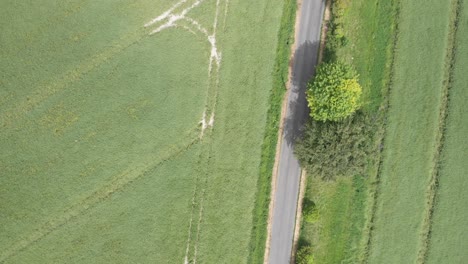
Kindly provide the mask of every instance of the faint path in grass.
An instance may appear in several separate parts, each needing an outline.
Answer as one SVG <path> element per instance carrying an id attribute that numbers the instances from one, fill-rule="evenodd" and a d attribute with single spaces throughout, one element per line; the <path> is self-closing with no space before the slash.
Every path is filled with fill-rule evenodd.
<path id="1" fill-rule="evenodd" d="M 202 117 L 201 123 L 202 127 L 200 134 L 200 138 L 202 138 L 207 127 L 213 127 L 215 115 L 214 111 L 219 83 L 219 73 L 222 55 L 218 48 L 216 36 L 216 33 L 218 25 L 218 19 L 220 11 L 220 0 L 216 0 L 216 6 L 213 25 L 213 30 L 211 33 L 204 27 L 197 20 L 187 16 L 190 11 L 201 4 L 206 0 L 189 1 L 189 5 L 178 12 L 179 7 L 183 6 L 188 0 L 182 0 L 176 3 L 162 14 L 154 18 L 144 25 L 145 28 L 156 27 L 149 34 L 151 35 L 159 33 L 163 30 L 174 27 L 180 27 L 194 34 L 199 34 L 204 37 L 211 47 L 208 68 L 208 75 L 210 79 L 209 85 L 207 91 L 205 110 Z M 223 0 L 226 1 L 224 8 L 224 15 L 227 16 L 228 0 Z M 210 116 L 209 121 L 207 121 L 206 116 Z M 213 63 L 216 66 L 213 68 Z"/>
<path id="2" fill-rule="evenodd" d="M 38 85 L 34 93 L 27 97 L 26 100 L 17 104 L 10 109 L 5 110 L 0 116 L 0 127 L 16 127 L 18 122 L 22 120 L 24 116 L 52 96 L 64 90 L 71 84 L 84 78 L 87 74 L 107 61 L 148 36 L 146 28 L 142 28 L 123 36 L 109 45 L 109 47 L 89 59 L 82 62 L 74 69 L 50 81 Z M 151 32 L 150 35 L 160 32 L 165 29 L 177 26 L 190 32 L 197 31 L 202 33 L 211 47 L 211 52 L 208 69 L 209 76 L 213 75 L 216 81 L 210 83 L 209 92 L 216 89 L 221 59 L 221 53 L 218 51 L 216 41 L 216 30 L 210 34 L 196 20 L 185 17 L 188 12 L 203 2 L 204 0 L 193 1 L 192 5 L 175 15 L 171 13 L 189 0 L 182 0 L 174 5 L 171 9 L 147 23 L 144 27 L 148 27 L 167 18 L 167 22 Z M 179 20 L 189 21 L 189 29 L 186 25 L 178 26 L 175 22 Z M 210 119 L 214 120 L 214 116 L 209 109 L 213 108 L 207 107 L 208 112 Z M 217 65 L 213 71 L 212 68 L 213 64 Z"/>
<path id="3" fill-rule="evenodd" d="M 43 84 L 39 84 L 34 93 L 27 97 L 26 100 L 17 104 L 11 109 L 4 111 L 0 116 L 0 127 L 14 126 L 19 121 L 28 113 L 52 96 L 65 89 L 71 84 L 84 78 L 87 74 L 118 54 L 122 52 L 129 47 L 137 43 L 146 36 L 145 30 L 138 30 L 136 31 L 124 36 L 110 44 L 110 48 L 104 50 L 87 60 L 78 65 L 76 68 L 66 73 L 52 81 Z"/>
<path id="4" fill-rule="evenodd" d="M 202 25 L 192 18 L 185 17 L 184 11 L 180 13 L 184 15 L 182 19 L 188 21 L 193 26 L 195 30 L 202 33 L 207 39 L 211 46 L 211 51 L 208 68 L 208 74 L 210 78 L 210 82 L 207 91 L 207 96 L 205 108 L 201 122 L 200 140 L 205 144 L 206 149 L 202 148 L 202 152 L 200 155 L 200 164 L 204 164 L 198 168 L 205 168 L 198 174 L 200 178 L 197 178 L 192 201 L 191 217 L 189 221 L 189 226 L 184 263 L 196 263 L 201 230 L 201 225 L 203 218 L 203 208 L 209 172 L 209 162 L 212 154 L 211 133 L 204 137 L 205 130 L 209 127 L 213 130 L 214 120 L 214 114 L 217 103 L 218 95 L 219 77 L 219 73 L 221 62 L 221 55 L 216 44 L 216 37 L 217 29 L 219 25 L 220 5 L 221 0 L 216 0 L 216 6 L 213 24 L 213 32 L 209 33 Z M 227 15 L 228 0 L 223 0 L 226 1 L 224 15 Z M 197 0 L 190 8 L 199 4 L 201 2 Z M 194 224 L 194 217 L 198 216 L 196 226 Z M 209 112 L 210 117 L 207 121 L 207 112 Z M 215 63 L 216 67 L 213 69 L 212 64 Z M 170 11 L 166 16 L 171 16 Z"/>
<path id="5" fill-rule="evenodd" d="M 219 80 L 219 72 L 221 60 L 221 54 L 218 50 L 216 42 L 216 30 L 218 23 L 220 0 L 216 2 L 216 12 L 214 20 L 214 30 L 210 33 L 195 20 L 184 16 L 191 10 L 200 4 L 205 0 L 192 1 L 191 5 L 174 16 L 173 12 L 188 1 L 182 0 L 168 10 L 145 25 L 150 26 L 167 18 L 167 22 L 151 32 L 150 36 L 170 27 L 182 28 L 192 33 L 198 32 L 210 43 L 211 51 L 208 67 L 208 74 L 210 78 L 210 83 L 207 92 L 207 98 L 206 109 L 203 117 L 200 136 L 193 139 L 186 145 L 169 148 L 157 162 L 151 162 L 130 168 L 118 175 L 106 186 L 65 211 L 63 215 L 56 217 L 45 224 L 23 240 L 18 241 L 0 255 L 0 262 L 3 262 L 67 223 L 87 210 L 139 178 L 145 175 L 166 161 L 175 158 L 187 150 L 193 145 L 200 141 L 206 127 L 213 127 L 214 121 L 214 110 L 217 98 L 217 88 Z M 20 103 L 0 116 L 0 125 L 4 127 L 13 125 L 29 112 L 55 94 L 63 90 L 72 83 L 81 79 L 88 73 L 134 44 L 147 37 L 147 30 L 142 28 L 117 40 L 107 49 L 85 61 L 73 70 L 68 72 L 54 81 L 40 86 L 33 95 L 29 96 L 26 101 Z M 194 200 L 200 195 L 198 219 L 196 234 L 198 240 L 203 213 L 203 199 L 204 187 L 201 195 L 197 194 L 200 187 L 195 187 Z M 191 240 L 192 219 L 190 220 L 188 248 Z M 176 25 L 175 22 L 180 20 L 185 21 L 189 25 Z M 206 120 L 206 111 L 210 111 L 210 119 Z M 206 178 L 200 180 L 202 186 L 206 184 Z M 196 247 L 193 256 L 196 260 Z"/>
<path id="6" fill-rule="evenodd" d="M 162 14 L 153 19 L 144 25 L 146 27 L 157 27 L 149 33 L 152 35 L 159 33 L 163 30 L 174 27 L 180 27 L 207 40 L 211 47 L 208 65 L 208 75 L 210 79 L 207 91 L 205 110 L 202 117 L 201 123 L 200 139 L 204 141 L 208 149 L 200 154 L 200 163 L 205 163 L 205 170 L 198 174 L 201 178 L 197 178 L 193 193 L 192 201 L 191 214 L 189 221 L 184 263 L 196 263 L 197 257 L 197 252 L 201 229 L 201 225 L 203 217 L 203 205 L 208 177 L 209 160 L 211 155 L 211 147 L 209 143 L 210 138 L 203 139 L 207 128 L 213 128 L 215 115 L 215 111 L 218 94 L 219 78 L 219 72 L 221 64 L 221 53 L 218 48 L 217 44 L 216 35 L 219 22 L 220 8 L 222 8 L 220 4 L 221 0 L 216 0 L 216 6 L 213 24 L 213 30 L 211 33 L 195 19 L 188 16 L 189 12 L 204 2 L 204 0 L 190 1 L 188 6 L 180 11 L 177 10 L 187 2 L 187 0 L 183 0 L 178 2 Z M 224 0 L 224 14 L 223 23 L 225 23 L 228 5 L 228 0 Z M 196 226 L 194 222 L 196 216 L 197 218 Z"/>
<path id="7" fill-rule="evenodd" d="M 142 162 L 137 166 L 131 166 L 121 173 L 117 175 L 104 187 L 95 191 L 95 192 L 78 203 L 65 210 L 63 214 L 55 217 L 40 227 L 34 232 L 23 239 L 16 242 L 9 248 L 0 254 L 0 263 L 3 263 L 10 258 L 46 236 L 52 232 L 65 225 L 88 210 L 112 196 L 115 192 L 120 191 L 133 182 L 143 177 L 167 161 L 174 159 L 187 151 L 193 146 L 201 141 L 190 132 L 185 140 L 182 140 L 183 144 L 174 145 L 166 149 L 152 161 Z"/>
<path id="8" fill-rule="evenodd" d="M 65 20 L 71 16 L 81 11 L 83 8 L 91 0 L 81 0 L 79 1 L 73 1 L 70 3 L 65 3 L 69 5 L 61 12 L 49 12 L 47 19 L 47 21 L 44 26 L 38 29 L 33 29 L 23 33 L 21 33 L 25 36 L 27 36 L 21 44 L 13 46 L 13 47 L 5 45 L 6 46 L 2 46 L 2 50 L 0 50 L 0 54 L 4 53 L 7 54 L 13 54 L 18 55 L 26 50 L 30 48 L 31 44 L 44 34 L 45 29 L 52 28 L 57 24 L 64 23 Z"/>
<path id="9" fill-rule="evenodd" d="M 433 158 L 433 165 L 431 179 L 428 187 L 426 211 L 422 228 L 421 237 L 421 244 L 418 257 L 418 263 L 422 264 L 427 262 L 429 245 L 431 239 L 432 223 L 439 183 L 441 157 L 442 148 L 444 147 L 445 135 L 448 111 L 448 101 L 450 90 L 453 84 L 453 77 L 456 60 L 456 42 L 459 29 L 458 25 L 462 8 L 462 0 L 452 0 L 452 13 L 450 17 L 450 25 L 445 65 L 445 75 L 441 98 L 439 120 L 435 150 Z"/>

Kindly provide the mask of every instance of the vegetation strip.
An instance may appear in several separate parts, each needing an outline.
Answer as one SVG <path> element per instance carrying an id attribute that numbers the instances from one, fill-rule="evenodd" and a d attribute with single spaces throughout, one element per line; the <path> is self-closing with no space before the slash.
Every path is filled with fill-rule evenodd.
<path id="1" fill-rule="evenodd" d="M 280 124 L 280 116 L 285 89 L 288 81 L 288 75 L 291 47 L 294 41 L 294 29 L 297 4 L 296 0 L 285 0 L 283 7 L 283 11 L 280 29 L 278 33 L 278 42 L 277 46 L 275 64 L 273 72 L 273 85 L 270 96 L 270 106 L 268 110 L 264 137 L 261 152 L 261 160 L 257 186 L 256 197 L 253 215 L 253 220 L 250 247 L 250 251 L 248 259 L 248 263 L 262 263 L 263 261 L 267 236 L 267 228 L 271 187 L 271 179 L 273 168 L 275 161 L 276 148 L 278 139 L 278 132 Z"/>
<path id="2" fill-rule="evenodd" d="M 445 76 L 442 93 L 440 110 L 439 123 L 437 134 L 437 138 L 433 160 L 433 166 L 430 184 L 428 186 L 426 215 L 424 219 L 423 228 L 421 235 L 422 242 L 421 247 L 419 252 L 418 263 L 424 263 L 427 261 L 429 244 L 431 238 L 432 222 L 435 206 L 440 173 L 441 155 L 445 140 L 445 130 L 447 121 L 449 96 L 450 90 L 453 84 L 453 77 L 456 58 L 456 44 L 458 29 L 458 24 L 463 0 L 453 0 L 452 5 L 452 13 L 450 19 L 450 29 L 448 37 L 448 44 L 446 58 L 446 65 Z"/>
<path id="3" fill-rule="evenodd" d="M 417 262 L 419 255 L 421 236 L 427 201 L 427 189 L 431 181 L 434 157 L 438 138 L 439 119 L 445 73 L 445 59 L 448 45 L 447 40 L 450 25 L 451 3 L 435 1 L 428 2 L 423 5 L 416 1 L 401 1 L 398 41 L 395 57 L 395 72 L 393 76 L 392 94 L 389 99 L 390 103 L 386 128 L 385 146 L 379 184 L 379 190 L 368 262 L 398 263 L 405 262 Z M 417 67 L 418 64 L 427 65 L 425 68 Z M 423 16 L 416 15 L 418 9 Z"/>
<path id="4" fill-rule="evenodd" d="M 375 177 L 371 186 L 371 190 L 369 195 L 371 203 L 370 216 L 363 233 L 363 240 L 365 244 L 363 255 L 359 257 L 360 263 L 368 263 L 369 251 L 371 245 L 374 221 L 376 216 L 376 211 L 379 194 L 380 178 L 383 160 L 382 157 L 383 146 L 378 153 L 378 163 L 377 172 L 375 173 Z M 384 146 L 385 144 L 385 137 L 386 133 L 385 124 L 387 124 L 388 120 L 387 110 L 389 106 L 389 99 L 391 95 L 391 89 L 393 84 L 395 69 L 395 57 L 399 31 L 398 23 L 400 16 L 400 0 L 394 0 L 395 6 L 395 14 L 393 22 L 393 41 L 391 45 L 388 78 L 388 84 L 386 85 L 387 89 L 386 88 L 387 93 L 383 104 L 383 108 L 385 112 L 383 119 L 384 119 L 380 134 L 379 145 Z"/>
<path id="5" fill-rule="evenodd" d="M 307 172 L 304 168 L 301 173 L 301 177 L 299 190 L 299 196 L 296 215 L 296 220 L 294 236 L 293 241 L 293 247 L 291 259 L 291 263 L 296 263 L 296 259 L 299 241 L 303 210 L 303 203 L 305 195 L 307 184 Z M 321 30 L 320 45 L 318 53 L 317 66 L 321 63 L 323 59 L 324 49 L 325 48 L 328 25 L 330 18 L 331 11 L 330 9 L 332 0 L 326 0 L 325 8 L 324 13 Z"/>
<path id="6" fill-rule="evenodd" d="M 463 0 L 458 25 L 455 44 L 456 54 L 452 83 L 449 88 L 448 105 L 448 112 L 444 134 L 443 147 L 440 156 L 438 183 L 430 229 L 430 236 L 427 255 L 424 263 L 465 263 L 468 258 L 467 243 L 467 230 L 468 211 L 466 205 L 468 198 L 467 188 L 468 180 L 466 176 L 468 155 L 466 149 L 468 145 L 468 140 L 466 136 L 468 128 L 466 105 L 468 97 L 468 76 L 466 72 L 466 63 L 468 59 L 468 2 Z"/>
<path id="7" fill-rule="evenodd" d="M 363 96 L 364 108 L 346 123 L 335 125 L 331 123 L 320 126 L 324 132 L 320 135 L 316 134 L 319 128 L 317 123 L 305 131 L 311 130 L 313 135 L 324 145 L 337 144 L 338 154 L 330 155 L 342 157 L 348 154 L 357 157 L 364 151 L 371 154 L 366 154 L 365 164 L 358 174 L 353 172 L 358 166 L 351 166 L 346 169 L 346 173 L 338 173 L 336 169 L 331 169 L 334 180 L 323 180 L 311 172 L 304 203 L 311 203 L 313 209 L 304 211 L 301 235 L 297 263 L 305 263 L 302 253 L 306 252 L 309 256 L 304 259 L 311 258 L 320 263 L 335 263 L 344 262 L 348 263 L 363 262 L 370 226 L 369 216 L 371 215 L 372 199 L 376 185 L 375 180 L 380 161 L 389 87 L 393 58 L 396 8 L 395 1 L 382 2 L 376 1 L 343 1 L 334 1 L 331 14 L 331 21 L 327 24 L 328 30 L 324 58 L 326 62 L 342 61 L 354 66 L 358 70 L 363 88 L 368 90 Z M 356 149 L 347 147 L 345 151 L 339 151 L 350 142 L 363 142 L 369 142 L 369 146 Z M 331 139 L 332 131 L 336 132 L 337 139 Z M 314 156 L 308 154 L 307 159 Z M 317 164 L 316 160 L 310 164 Z M 329 168 L 337 166 L 325 166 Z"/>

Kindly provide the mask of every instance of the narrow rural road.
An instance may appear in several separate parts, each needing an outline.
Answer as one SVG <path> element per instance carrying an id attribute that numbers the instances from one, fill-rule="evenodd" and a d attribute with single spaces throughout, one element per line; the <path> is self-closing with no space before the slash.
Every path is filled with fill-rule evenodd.
<path id="1" fill-rule="evenodd" d="M 301 170 L 298 161 L 293 153 L 293 143 L 306 119 L 308 114 L 307 106 L 305 95 L 306 84 L 313 74 L 317 60 L 320 40 L 321 26 L 325 5 L 325 0 L 302 0 L 302 4 L 300 8 L 299 29 L 296 29 L 296 49 L 294 53 L 293 62 L 292 75 L 289 92 L 280 152 L 280 157 L 276 185 L 276 192 L 274 198 L 273 214 L 268 263 L 273 264 L 286 264 L 290 262 L 293 240 L 297 203 L 299 190 Z"/>

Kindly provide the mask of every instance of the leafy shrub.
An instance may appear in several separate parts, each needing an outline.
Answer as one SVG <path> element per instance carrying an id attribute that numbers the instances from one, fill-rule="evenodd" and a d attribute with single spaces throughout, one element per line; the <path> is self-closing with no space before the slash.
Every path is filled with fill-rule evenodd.
<path id="1" fill-rule="evenodd" d="M 296 264 L 314 264 L 314 259 L 312 251 L 312 247 L 308 246 L 302 246 L 296 253 Z"/>
<path id="2" fill-rule="evenodd" d="M 373 132 L 373 126 L 370 118 L 361 112 L 357 112 L 352 116 L 346 119 L 342 122 L 320 122 L 311 120 L 304 130 L 302 137 L 297 143 L 295 149 L 296 154 L 301 164 L 308 172 L 325 180 L 331 180 L 338 176 L 353 176 L 359 174 L 363 175 L 370 156 L 369 155 L 373 150 L 372 138 Z"/>
<path id="3" fill-rule="evenodd" d="M 319 213 L 317 208 L 314 202 L 311 200 L 307 198 L 304 198 L 302 210 L 302 216 L 304 220 L 305 221 L 309 223 L 315 223 L 319 218 Z"/>
<path id="4" fill-rule="evenodd" d="M 360 107 L 360 97 L 362 93 L 362 89 L 358 82 L 356 73 L 349 65 L 338 62 L 333 63 L 324 63 L 317 67 L 315 78 L 311 80 L 308 85 L 307 98 L 308 104 L 311 110 L 311 115 L 315 120 L 324 121 L 335 121 L 340 120 L 350 115 Z"/>

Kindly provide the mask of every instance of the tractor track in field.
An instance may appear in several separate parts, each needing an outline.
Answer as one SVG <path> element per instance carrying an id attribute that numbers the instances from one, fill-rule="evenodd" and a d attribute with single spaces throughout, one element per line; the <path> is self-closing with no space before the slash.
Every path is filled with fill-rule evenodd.
<path id="1" fill-rule="evenodd" d="M 90 72 L 133 45 L 137 43 L 146 36 L 145 31 L 143 30 L 138 30 L 122 37 L 110 44 L 110 48 L 104 50 L 81 63 L 75 68 L 65 73 L 51 81 L 38 85 L 33 94 L 27 96 L 25 101 L 19 103 L 0 114 L 0 127 L 13 127 L 17 126 L 18 121 L 22 120 L 27 114 L 53 96 L 64 90 L 73 83 L 82 79 Z"/>
<path id="2" fill-rule="evenodd" d="M 45 223 L 23 239 L 16 242 L 10 247 L 4 251 L 0 253 L 0 263 L 4 263 L 5 261 L 31 246 L 53 232 L 66 225 L 75 219 L 109 198 L 115 193 L 122 190 L 135 181 L 144 177 L 166 162 L 174 159 L 186 152 L 193 146 L 200 142 L 200 138 L 196 137 L 190 140 L 188 144 L 181 144 L 178 146 L 172 146 L 165 150 L 163 155 L 156 162 L 148 163 L 141 163 L 139 167 L 133 166 L 125 170 L 111 180 L 103 187 L 97 190 L 80 202 L 66 209 L 62 215 L 57 216 Z"/>
<path id="3" fill-rule="evenodd" d="M 0 126 L 7 127 L 15 126 L 25 115 L 54 95 L 64 90 L 72 83 L 80 80 L 90 72 L 129 47 L 137 43 L 144 38 L 155 34 L 172 27 L 180 28 L 206 39 L 211 48 L 211 52 L 208 65 L 208 74 L 210 81 L 207 90 L 205 110 L 199 126 L 200 133 L 198 137 L 192 138 L 188 144 L 167 149 L 159 160 L 135 167 L 129 168 L 116 176 L 106 185 L 81 201 L 65 210 L 63 214 L 55 217 L 44 224 L 23 239 L 16 242 L 9 248 L 0 253 L 0 263 L 4 263 L 5 261 L 31 246 L 59 228 L 64 226 L 133 182 L 143 177 L 164 163 L 177 157 L 184 153 L 196 144 L 209 141 L 211 134 L 204 138 L 205 130 L 209 128 L 213 129 L 215 119 L 214 112 L 218 98 L 219 74 L 221 62 L 221 54 L 218 49 L 216 41 L 216 32 L 219 22 L 220 4 L 221 0 L 216 0 L 216 11 L 213 26 L 213 32 L 209 33 L 203 26 L 194 19 L 186 16 L 189 11 L 206 0 L 193 1 L 191 6 L 174 15 L 173 12 L 189 0 L 182 0 L 167 11 L 146 24 L 145 27 L 122 37 L 111 44 L 109 48 L 83 62 L 79 66 L 57 78 L 53 81 L 39 86 L 35 93 L 29 96 L 27 100 L 17 105 L 0 115 Z M 208 178 L 209 161 L 211 153 L 211 146 L 209 146 L 208 157 L 204 157 L 202 152 L 200 156 L 200 163 L 206 159 L 204 178 L 195 180 L 202 185 L 195 187 L 192 202 L 192 218 L 194 210 L 198 209 L 196 226 L 191 222 L 194 220 L 190 218 L 185 263 L 188 263 L 190 252 L 193 256 L 193 263 L 196 263 L 198 244 L 203 216 L 203 204 Z M 169 19 L 166 23 L 158 27 L 149 33 L 146 28 L 165 19 Z M 227 15 L 228 11 L 229 0 L 224 0 L 224 14 Z M 191 246 L 192 234 L 195 233 L 195 243 Z M 208 110 L 210 118 L 205 118 Z M 174 23 L 179 21 L 184 23 Z M 192 230 L 195 226 L 197 230 Z"/>
<path id="4" fill-rule="evenodd" d="M 204 168 L 200 173 L 195 180 L 195 185 L 191 202 L 191 211 L 188 226 L 184 263 L 197 263 L 197 257 L 204 211 L 204 204 L 209 172 L 209 163 L 212 154 L 212 150 L 210 142 L 215 120 L 215 111 L 218 99 L 219 75 L 221 64 L 222 55 L 219 50 L 216 37 L 219 24 L 220 9 L 224 7 L 223 28 L 224 31 L 226 24 L 226 17 L 228 13 L 229 0 L 223 0 L 225 5 L 221 5 L 221 0 L 216 0 L 216 5 L 213 24 L 211 32 L 195 19 L 188 16 L 189 12 L 203 3 L 206 0 L 189 1 L 189 6 L 177 12 L 188 0 L 182 0 L 175 4 L 169 9 L 144 25 L 146 28 L 155 27 L 150 33 L 150 35 L 156 34 L 165 29 L 173 27 L 179 27 L 184 29 L 193 34 L 198 35 L 209 43 L 211 50 L 208 65 L 208 71 L 209 83 L 207 89 L 205 108 L 202 119 L 199 123 L 201 127 L 199 138 L 202 143 L 206 144 L 207 150 L 202 149 L 199 158 L 199 168 Z M 209 127 L 209 131 L 205 132 Z"/>

